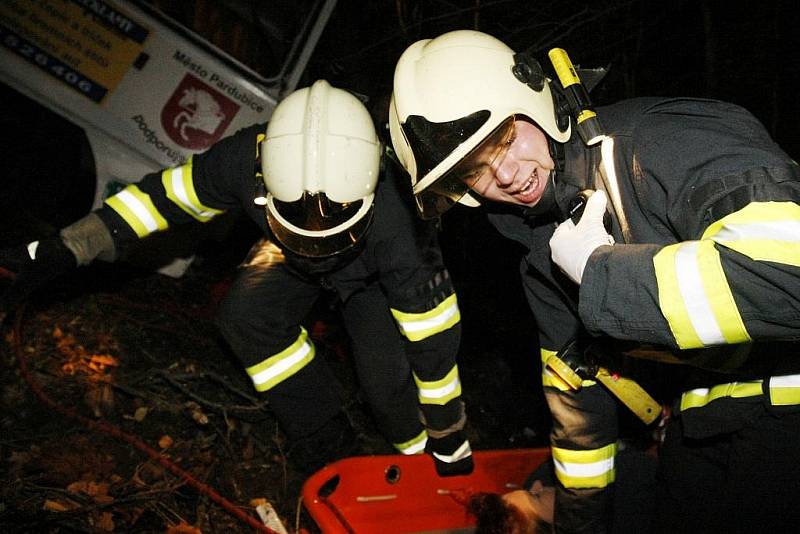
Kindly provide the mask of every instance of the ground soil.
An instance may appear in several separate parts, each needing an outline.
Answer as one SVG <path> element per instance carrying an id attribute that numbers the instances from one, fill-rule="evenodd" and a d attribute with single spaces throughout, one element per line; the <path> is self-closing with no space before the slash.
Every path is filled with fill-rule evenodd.
<path id="1" fill-rule="evenodd" d="M 253 532 L 252 528 L 156 460 L 152 454 L 163 456 L 252 516 L 252 499 L 264 498 L 273 505 L 289 531 L 320 531 L 303 507 L 299 495 L 306 473 L 297 472 L 286 459 L 284 438 L 267 403 L 254 392 L 248 378 L 215 331 L 211 318 L 232 272 L 231 265 L 200 255 L 180 279 L 137 268 L 103 264 L 92 265 L 56 282 L 3 324 L 0 434 L 0 531 L 12 533 L 123 532 Z M 496 285 L 471 284 L 480 273 L 457 273 L 453 274 L 463 287 L 462 312 L 465 328 L 459 360 L 473 449 L 486 449 L 544 445 L 548 422 L 540 391 L 536 390 L 535 341 L 531 343 L 528 317 L 515 317 L 520 295 L 508 296 Z M 337 321 L 335 303 L 325 301 L 308 321 L 319 349 L 343 384 L 347 414 L 358 435 L 356 454 L 385 454 L 394 452 L 377 431 L 352 372 L 347 336 Z M 151 455 L 134 445 L 141 442 L 151 449 Z"/>

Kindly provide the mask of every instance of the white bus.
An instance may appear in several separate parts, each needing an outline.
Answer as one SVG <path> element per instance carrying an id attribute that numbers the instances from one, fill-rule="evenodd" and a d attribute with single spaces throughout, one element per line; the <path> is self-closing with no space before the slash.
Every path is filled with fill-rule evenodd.
<path id="1" fill-rule="evenodd" d="M 333 0 L 311 0 L 304 19 L 298 21 L 290 48 L 269 78 L 157 9 L 156 0 L 1 0 L 0 5 L 0 79 L 3 98 L 4 159 L 6 194 L 0 204 L 0 220 L 5 227 L 27 217 L 58 225 L 69 221 L 59 220 L 57 212 L 65 212 L 65 203 L 81 205 L 70 212 L 72 218 L 100 205 L 109 194 L 155 170 L 182 163 L 190 154 L 202 151 L 221 138 L 245 126 L 268 119 L 278 100 L 294 89 L 337 1 Z M 224 7 L 224 2 L 199 1 L 195 4 L 211 13 Z M 84 179 L 74 177 L 79 168 L 93 175 L 89 193 Z M 67 155 L 59 153 L 59 144 L 66 144 Z M 280 3 L 263 2 L 263 10 Z"/>

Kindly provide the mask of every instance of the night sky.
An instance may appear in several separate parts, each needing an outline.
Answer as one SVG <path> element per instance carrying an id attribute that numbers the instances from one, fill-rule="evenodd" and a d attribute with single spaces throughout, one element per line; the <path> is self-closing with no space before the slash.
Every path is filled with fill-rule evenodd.
<path id="1" fill-rule="evenodd" d="M 556 46 L 567 50 L 574 63 L 587 67 L 610 66 L 609 74 L 593 96 L 596 106 L 633 96 L 685 96 L 719 98 L 741 104 L 758 116 L 781 144 L 795 157 L 800 153 L 800 137 L 794 128 L 800 107 L 795 96 L 800 78 L 800 38 L 796 30 L 800 21 L 800 11 L 796 3 L 787 1 L 741 2 L 624 0 L 537 2 L 526 0 L 394 1 L 382 0 L 371 2 L 340 1 L 307 70 L 308 80 L 322 78 L 376 98 L 390 91 L 392 70 L 398 57 L 411 42 L 455 29 L 478 29 L 498 37 L 516 50 L 526 49 L 546 64 L 546 52 Z"/>

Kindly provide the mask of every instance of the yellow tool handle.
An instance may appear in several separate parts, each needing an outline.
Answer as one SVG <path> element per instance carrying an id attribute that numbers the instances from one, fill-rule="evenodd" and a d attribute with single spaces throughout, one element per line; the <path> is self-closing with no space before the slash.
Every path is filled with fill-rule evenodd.
<path id="1" fill-rule="evenodd" d="M 661 405 L 634 381 L 630 379 L 617 375 L 610 374 L 608 370 L 601 367 L 596 374 L 596 379 L 608 388 L 612 393 L 646 424 L 652 423 L 660 414 L 662 409 Z"/>
<path id="2" fill-rule="evenodd" d="M 565 382 L 574 390 L 578 390 L 581 389 L 583 380 L 571 367 L 555 355 L 552 355 L 546 360 L 545 365 L 551 368 L 554 373 Z"/>

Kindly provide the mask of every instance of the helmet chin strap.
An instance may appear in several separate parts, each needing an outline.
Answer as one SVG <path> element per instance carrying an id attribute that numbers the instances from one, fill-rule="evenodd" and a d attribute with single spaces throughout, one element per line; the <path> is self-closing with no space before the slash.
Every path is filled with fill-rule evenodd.
<path id="1" fill-rule="evenodd" d="M 557 142 L 547 136 L 550 153 L 555 165 L 553 170 L 550 172 L 549 179 L 542 196 L 535 206 L 523 208 L 523 213 L 525 217 L 531 217 L 552 214 L 557 216 L 561 215 L 560 209 L 557 205 L 555 191 L 556 189 L 555 184 L 557 176 L 563 172 L 565 163 L 564 149 L 563 144 Z"/>

